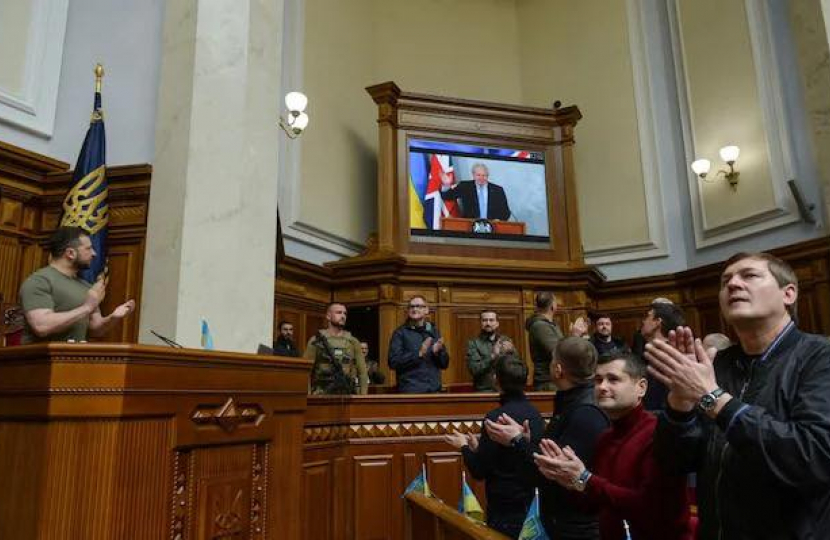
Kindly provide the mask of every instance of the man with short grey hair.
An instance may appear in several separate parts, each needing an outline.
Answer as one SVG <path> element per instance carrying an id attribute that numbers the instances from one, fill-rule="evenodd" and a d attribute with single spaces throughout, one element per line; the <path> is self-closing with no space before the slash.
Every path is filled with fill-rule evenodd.
<path id="1" fill-rule="evenodd" d="M 454 185 L 452 176 L 446 174 L 442 175 L 441 197 L 445 200 L 455 200 L 459 203 L 463 217 L 473 219 L 509 220 L 511 213 L 504 190 L 501 186 L 489 182 L 490 169 L 483 163 L 476 163 L 470 168 L 473 179 L 459 182 Z"/>

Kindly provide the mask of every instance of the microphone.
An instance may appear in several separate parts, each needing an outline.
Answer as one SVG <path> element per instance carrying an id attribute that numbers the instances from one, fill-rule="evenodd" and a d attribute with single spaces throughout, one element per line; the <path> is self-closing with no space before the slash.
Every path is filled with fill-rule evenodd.
<path id="1" fill-rule="evenodd" d="M 173 340 L 162 335 L 151 329 L 148 331 L 167 345 L 174 348 L 184 348 L 183 346 Z"/>

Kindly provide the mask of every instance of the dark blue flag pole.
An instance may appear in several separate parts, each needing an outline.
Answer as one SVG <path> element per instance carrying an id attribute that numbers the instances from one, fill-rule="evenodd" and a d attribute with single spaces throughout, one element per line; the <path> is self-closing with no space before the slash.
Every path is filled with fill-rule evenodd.
<path id="1" fill-rule="evenodd" d="M 101 101 L 101 88 L 104 71 L 101 65 L 97 64 L 95 68 L 95 83 L 94 106 L 89 127 L 74 170 L 72 186 L 63 203 L 63 214 L 59 225 L 81 227 L 89 233 L 93 248 L 97 254 L 90 267 L 78 275 L 92 284 L 106 267 L 107 255 L 108 196 L 108 185 L 106 177 L 106 142 L 104 122 Z"/>

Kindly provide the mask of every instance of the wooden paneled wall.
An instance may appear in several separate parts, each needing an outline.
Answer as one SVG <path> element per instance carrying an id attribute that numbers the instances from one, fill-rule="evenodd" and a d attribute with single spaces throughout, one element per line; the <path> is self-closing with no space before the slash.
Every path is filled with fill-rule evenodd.
<path id="1" fill-rule="evenodd" d="M 63 199 L 71 184 L 71 175 L 68 164 L 20 149 L 0 142 L 0 297 L 6 303 L 17 303 L 20 286 L 27 276 L 47 263 L 48 257 L 46 246 L 47 239 L 57 226 L 61 213 Z M 140 300 L 151 169 L 150 165 L 130 165 L 108 168 L 109 196 L 109 248 L 110 284 L 101 310 L 106 314 L 119 304 L 131 298 Z M 139 317 L 138 311 L 125 321 L 115 326 L 101 341 L 136 342 Z"/>
<path id="2" fill-rule="evenodd" d="M 378 339 L 374 357 L 386 359 L 389 335 L 405 320 L 408 300 L 415 294 L 424 295 L 431 307 L 430 319 L 440 329 L 451 356 L 450 368 L 443 375 L 444 384 L 459 390 L 470 388 L 471 380 L 464 359 L 467 341 L 479 333 L 478 316 L 482 309 L 494 309 L 500 314 L 501 332 L 514 338 L 524 358 L 529 358 L 529 347 L 524 326 L 525 319 L 533 313 L 533 299 L 535 291 L 550 290 L 556 293 L 559 303 L 556 320 L 565 333 L 576 318 L 591 312 L 606 312 L 612 316 L 615 334 L 630 342 L 652 300 L 658 297 L 668 297 L 683 309 L 687 323 L 702 335 L 712 332 L 731 333 L 720 316 L 717 298 L 721 263 L 669 275 L 607 282 L 590 273 L 568 272 L 538 274 L 530 264 L 528 269 L 494 266 L 493 262 L 481 268 L 471 264 L 460 273 L 456 268 L 435 266 L 426 261 L 404 263 L 368 257 L 361 262 L 343 262 L 313 271 L 310 265 L 286 257 L 281 264 L 282 277 L 278 280 L 276 302 L 278 316 L 283 309 L 303 325 L 303 335 L 307 338 L 314 324 L 321 324 L 325 302 L 329 298 L 344 302 L 352 309 L 373 309 L 377 311 L 377 328 L 366 328 L 347 324 L 355 335 L 361 336 L 376 332 Z M 806 331 L 830 335 L 830 240 L 822 238 L 771 251 L 793 265 L 799 279 L 799 326 Z M 310 290 L 316 294 L 315 302 L 309 302 Z M 381 369 L 388 369 L 386 362 L 381 362 Z"/>
<path id="3" fill-rule="evenodd" d="M 449 431 L 478 432 L 485 413 L 498 406 L 497 394 L 439 394 L 423 395 L 354 396 L 350 398 L 309 396 L 304 431 L 302 500 L 303 538 L 326 540 L 357 538 L 365 540 L 406 539 L 403 491 L 425 464 L 430 487 L 434 494 L 451 506 L 455 506 L 459 498 L 463 459 L 460 453 L 442 441 L 442 436 Z M 529 394 L 535 406 L 547 416 L 552 412 L 553 401 L 551 392 Z M 467 478 L 482 505 L 486 506 L 483 484 Z"/>

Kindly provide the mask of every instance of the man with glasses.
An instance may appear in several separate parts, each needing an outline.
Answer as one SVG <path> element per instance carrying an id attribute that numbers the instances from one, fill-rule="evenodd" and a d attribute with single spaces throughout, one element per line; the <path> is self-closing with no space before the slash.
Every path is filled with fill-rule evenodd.
<path id="1" fill-rule="evenodd" d="M 393 332 L 390 343 L 388 360 L 390 368 L 396 371 L 398 389 L 399 393 L 432 393 L 441 391 L 441 370 L 447 369 L 449 362 L 449 358 L 439 331 L 427 318 L 429 311 L 427 301 L 423 296 L 417 295 L 411 298 L 407 307 L 407 321 Z"/>

